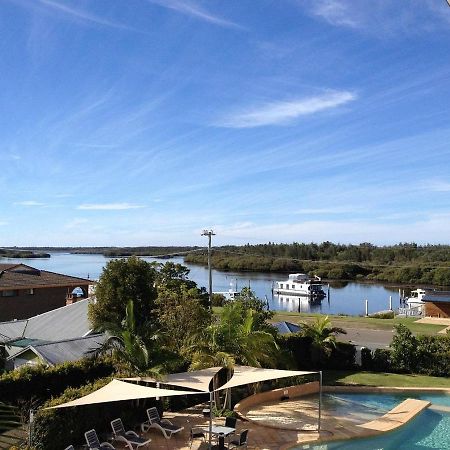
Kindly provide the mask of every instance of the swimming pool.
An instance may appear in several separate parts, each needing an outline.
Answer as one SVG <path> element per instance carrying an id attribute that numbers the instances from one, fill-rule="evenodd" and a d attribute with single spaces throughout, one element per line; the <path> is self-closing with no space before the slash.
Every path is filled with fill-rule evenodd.
<path id="1" fill-rule="evenodd" d="M 450 413 L 443 411 L 450 407 L 450 396 L 442 394 L 434 394 L 414 392 L 406 394 L 326 394 L 325 403 L 330 400 L 339 404 L 343 411 L 349 410 L 354 406 L 358 408 L 367 408 L 367 410 L 385 412 L 393 408 L 406 398 L 411 397 L 431 401 L 433 405 L 407 424 L 393 432 L 386 433 L 376 437 L 318 444 L 308 444 L 296 447 L 293 450 L 381 450 L 423 450 L 427 449 L 442 450 L 450 450 Z"/>

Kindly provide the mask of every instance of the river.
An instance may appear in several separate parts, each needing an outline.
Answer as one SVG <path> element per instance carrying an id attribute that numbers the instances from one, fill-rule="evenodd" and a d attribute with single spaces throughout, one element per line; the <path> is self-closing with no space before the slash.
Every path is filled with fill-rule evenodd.
<path id="1" fill-rule="evenodd" d="M 346 283 L 332 283 L 330 287 L 330 295 L 319 304 L 311 306 L 305 298 L 272 295 L 272 283 L 277 280 L 287 280 L 287 274 L 282 274 L 251 272 L 227 272 L 212 270 L 213 291 L 226 291 L 237 286 L 238 290 L 245 286 L 250 286 L 260 299 L 267 299 L 270 309 L 275 310 L 310 312 L 317 312 L 329 314 L 363 315 L 365 311 L 365 299 L 369 301 L 369 313 L 389 309 L 389 296 L 392 296 L 394 309 L 399 307 L 399 299 L 398 288 L 386 286 L 379 284 L 350 282 Z M 98 254 L 73 254 L 54 251 L 49 259 L 26 259 L 0 258 L 1 263 L 23 263 L 39 269 L 85 278 L 97 279 L 100 275 L 103 268 L 110 259 Z M 189 278 L 201 286 L 208 286 L 208 271 L 206 267 L 189 264 L 185 264 L 181 256 L 170 260 L 176 263 L 181 263 L 187 266 L 190 270 Z M 166 260 L 151 258 L 142 258 L 148 261 L 166 262 Z"/>

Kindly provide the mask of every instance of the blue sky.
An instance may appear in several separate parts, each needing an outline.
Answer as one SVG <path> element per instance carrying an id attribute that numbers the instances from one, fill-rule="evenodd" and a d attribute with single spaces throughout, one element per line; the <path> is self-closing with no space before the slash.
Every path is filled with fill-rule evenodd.
<path id="1" fill-rule="evenodd" d="M 331 0 L 3 0 L 0 4 L 0 193 L 0 245 L 205 245 L 200 230 L 213 227 L 217 234 L 213 243 L 323 241 L 388 244 L 403 241 L 450 243 L 450 9 L 444 0 L 373 1 Z"/>

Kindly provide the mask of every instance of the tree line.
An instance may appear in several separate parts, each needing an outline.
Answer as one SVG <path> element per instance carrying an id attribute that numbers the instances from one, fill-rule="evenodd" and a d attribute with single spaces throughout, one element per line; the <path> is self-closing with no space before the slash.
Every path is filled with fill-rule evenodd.
<path id="1" fill-rule="evenodd" d="M 301 272 L 331 280 L 360 280 L 402 283 L 428 284 L 442 286 L 450 286 L 450 246 L 440 245 L 427 245 L 421 246 L 411 243 L 380 247 L 367 243 L 356 245 L 344 245 L 325 242 L 321 244 L 310 243 L 275 244 L 217 247 L 212 251 L 212 266 L 217 269 L 227 271 L 249 271 L 286 273 Z M 196 252 L 186 255 L 184 261 L 193 264 L 207 265 L 207 252 Z"/>

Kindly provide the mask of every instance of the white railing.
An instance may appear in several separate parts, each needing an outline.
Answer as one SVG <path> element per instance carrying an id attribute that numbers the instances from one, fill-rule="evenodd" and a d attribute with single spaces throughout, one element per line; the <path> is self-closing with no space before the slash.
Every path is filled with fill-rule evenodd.
<path id="1" fill-rule="evenodd" d="M 422 315 L 422 309 L 419 307 L 415 307 L 417 308 L 399 308 L 398 311 L 398 315 L 400 315 L 408 317 L 421 317 Z"/>

